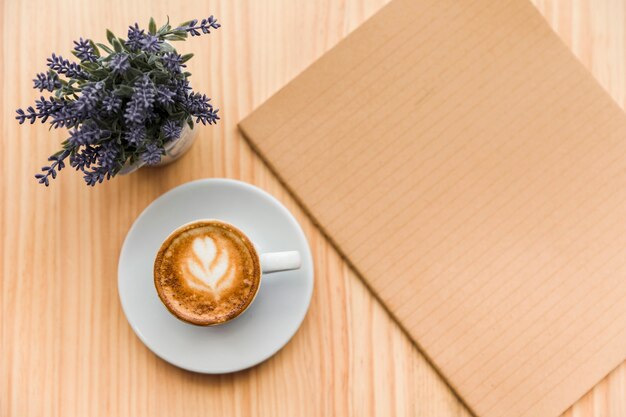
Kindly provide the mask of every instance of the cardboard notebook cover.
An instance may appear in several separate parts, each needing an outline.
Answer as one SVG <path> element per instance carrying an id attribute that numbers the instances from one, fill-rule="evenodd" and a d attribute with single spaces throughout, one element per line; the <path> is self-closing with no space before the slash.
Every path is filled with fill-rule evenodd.
<path id="1" fill-rule="evenodd" d="M 558 416 L 626 357 L 626 117 L 553 32 L 528 0 L 497 1 L 479 0 L 395 0 L 241 122 L 241 130 L 467 404 L 479 417 Z"/>

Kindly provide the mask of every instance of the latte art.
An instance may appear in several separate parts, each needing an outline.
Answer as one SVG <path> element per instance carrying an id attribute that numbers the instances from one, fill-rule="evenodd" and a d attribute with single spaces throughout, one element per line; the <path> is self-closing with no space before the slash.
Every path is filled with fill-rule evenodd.
<path id="1" fill-rule="evenodd" d="M 194 239 L 192 246 L 194 257 L 187 260 L 187 266 L 189 274 L 187 280 L 189 285 L 198 289 L 209 289 L 214 291 L 228 286 L 233 283 L 234 272 L 234 268 L 230 263 L 229 254 L 227 248 L 218 249 L 213 238 L 207 236 Z"/>
<path id="2" fill-rule="evenodd" d="M 197 325 L 208 325 L 221 323 L 235 317 L 245 310 L 256 294 L 260 281 L 260 268 L 258 254 L 246 236 L 233 226 L 219 221 L 199 221 L 179 228 L 167 238 L 156 257 L 154 269 L 155 285 L 159 296 L 165 305 L 174 315 L 183 320 Z"/>

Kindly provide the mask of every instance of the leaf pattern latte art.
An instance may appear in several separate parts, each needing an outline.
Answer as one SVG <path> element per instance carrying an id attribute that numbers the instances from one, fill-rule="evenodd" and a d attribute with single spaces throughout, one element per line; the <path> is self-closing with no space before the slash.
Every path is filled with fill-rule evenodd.
<path id="1" fill-rule="evenodd" d="M 218 249 L 213 238 L 206 236 L 195 238 L 192 244 L 193 257 L 190 257 L 187 261 L 187 283 L 193 288 L 203 290 L 209 290 L 217 294 L 221 290 L 231 285 L 234 277 L 234 268 L 230 265 L 228 249 L 224 248 Z"/>

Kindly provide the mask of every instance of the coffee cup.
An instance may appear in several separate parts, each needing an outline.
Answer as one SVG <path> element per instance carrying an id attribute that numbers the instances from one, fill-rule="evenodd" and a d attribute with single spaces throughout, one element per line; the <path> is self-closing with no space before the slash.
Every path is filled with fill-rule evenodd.
<path id="1" fill-rule="evenodd" d="M 253 302 L 260 288 L 263 274 L 298 269 L 301 265 L 301 258 L 298 251 L 289 251 L 260 253 L 248 236 L 235 226 L 225 221 L 213 219 L 201 219 L 182 225 L 172 232 L 161 245 L 154 262 L 154 282 L 159 298 L 173 315 L 184 322 L 200 326 L 212 326 L 227 323 L 244 313 Z"/>

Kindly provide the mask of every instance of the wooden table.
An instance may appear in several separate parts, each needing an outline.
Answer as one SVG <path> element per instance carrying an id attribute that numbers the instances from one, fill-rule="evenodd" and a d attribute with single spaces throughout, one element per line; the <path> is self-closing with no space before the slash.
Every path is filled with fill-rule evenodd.
<path id="1" fill-rule="evenodd" d="M 154 1 L 93 0 L 89 1 L 3 1 L 2 6 L 2 200 L 0 387 L 0 416 L 316 416 L 468 416 L 467 410 L 318 231 L 243 140 L 235 127 L 239 120 L 385 4 L 387 0 L 284 0 L 203 2 L 166 0 Z M 124 237 L 135 218 L 155 197 L 184 182 L 204 177 L 229 177 L 244 180 L 268 190 L 286 204 L 301 222 L 311 244 L 315 259 L 316 285 L 310 311 L 300 331 L 280 353 L 256 368 L 230 375 L 210 376 L 181 371 L 157 358 L 137 338 L 124 318 L 117 295 L 117 259 Z M 215 14 L 224 26 L 209 37 L 196 38 L 180 45 L 178 50 L 197 54 L 189 64 L 194 87 L 213 96 L 223 118 L 217 127 L 202 128 L 198 143 L 178 162 L 163 169 L 147 169 L 89 190 L 78 175 L 68 169 L 48 189 L 38 186 L 32 177 L 65 136 L 42 125 L 19 127 L 11 116 L 15 108 L 28 105 L 39 95 L 29 87 L 36 72 L 45 70 L 45 59 L 53 51 L 67 55 L 74 39 L 80 36 L 103 40 L 106 26 L 122 36 L 128 24 L 138 21 L 145 25 L 152 14 L 161 23 L 168 14 L 173 22 Z M 562 37 L 622 107 L 626 106 L 626 7 L 623 0 L 536 1 L 538 6 Z M 568 411 L 565 416 L 625 417 L 626 413 L 626 364 L 621 365 Z"/>

